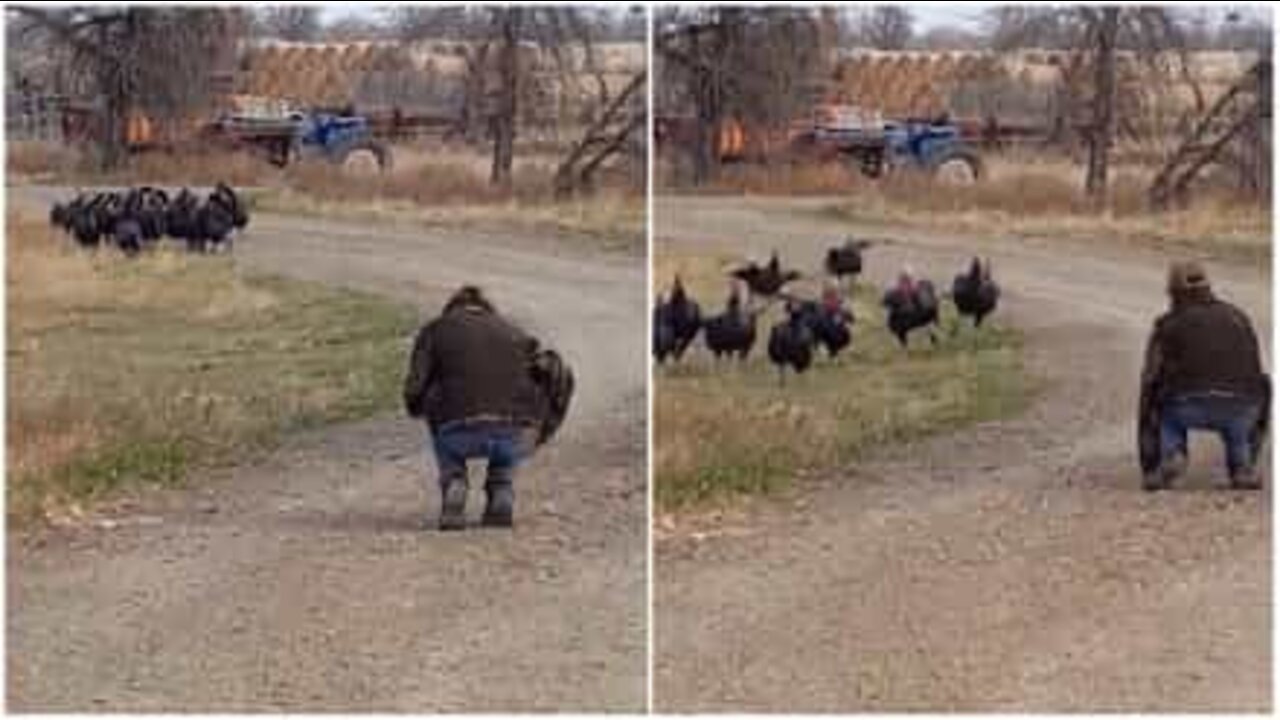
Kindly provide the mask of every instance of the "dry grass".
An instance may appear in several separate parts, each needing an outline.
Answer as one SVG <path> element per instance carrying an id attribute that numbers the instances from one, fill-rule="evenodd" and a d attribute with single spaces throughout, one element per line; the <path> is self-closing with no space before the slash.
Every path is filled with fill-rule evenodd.
<path id="1" fill-rule="evenodd" d="M 245 152 L 205 152 L 161 153 L 157 152 L 138 155 L 130 159 L 126 167 L 105 177 L 109 184 L 142 184 L 210 186 L 218 182 L 225 182 L 234 186 L 260 185 L 278 182 L 283 172 L 258 155 Z"/>
<path id="2" fill-rule="evenodd" d="M 282 172 L 259 156 L 242 152 L 205 152 L 189 149 L 172 152 L 148 152 L 129 157 L 121 168 L 109 173 L 102 173 L 87 154 L 73 147 L 33 142 L 13 142 L 8 145 L 7 168 L 11 175 L 25 179 L 69 184 L 104 185 L 150 184 L 208 186 L 220 181 L 239 186 L 278 182 Z"/>
<path id="3" fill-rule="evenodd" d="M 780 163 L 765 165 L 750 163 L 729 164 L 723 167 L 719 179 L 704 192 L 752 195 L 819 196 L 845 194 L 864 184 L 865 180 L 857 171 L 842 163 L 836 162 L 808 163 Z"/>
<path id="4" fill-rule="evenodd" d="M 1082 193 L 1083 168 L 1066 157 L 1012 154 L 987 158 L 987 178 L 974 184 L 947 183 L 919 173 L 904 172 L 882 180 L 871 180 L 832 163 L 797 167 L 740 165 L 725 168 L 723 177 L 705 192 L 795 196 L 842 195 L 829 209 L 827 214 L 861 223 L 918 227 L 977 234 L 986 233 L 1105 242 L 1118 241 L 1180 246 L 1225 257 L 1265 264 L 1269 260 L 1272 222 L 1269 207 L 1237 193 L 1225 181 L 1205 182 L 1188 207 L 1160 213 L 1149 210 L 1145 194 L 1154 171 L 1149 167 L 1125 164 L 1116 168 L 1107 202 L 1099 209 Z"/>
<path id="5" fill-rule="evenodd" d="M 511 190 L 498 189 L 488 183 L 488 165 L 476 155 L 445 151 L 432 158 L 410 153 L 388 173 L 363 175 L 322 163 L 305 163 L 290 169 L 285 189 L 263 192 L 255 198 L 256 207 L 266 210 L 343 218 L 407 221 L 432 226 L 462 226 L 500 231 L 546 232 L 558 235 L 580 236 L 589 240 L 594 248 L 643 254 L 646 244 L 645 202 L 643 195 L 620 186 L 604 187 L 591 197 L 552 201 L 550 188 L 554 165 L 547 158 L 526 160 L 517 164 Z"/>
<path id="6" fill-rule="evenodd" d="M 829 211 L 839 218 L 861 222 L 923 227 L 973 234 L 996 233 L 1003 235 L 1097 242 L 1128 242 L 1180 247 L 1255 263 L 1268 263 L 1270 255 L 1271 215 L 1266 207 L 1239 198 L 1224 190 L 1207 190 L 1188 207 L 1161 213 L 1151 212 L 1145 204 L 1145 184 L 1134 175 L 1117 176 L 1107 205 L 1099 210 L 1091 206 L 1073 184 L 1055 173 L 1032 172 L 992 177 L 988 182 L 964 186 L 937 184 L 920 177 L 901 177 L 885 183 L 882 188 L 833 205 Z"/>
<path id="7" fill-rule="evenodd" d="M 6 144 L 6 166 L 9 177 L 32 178 L 57 178 L 73 174 L 81 164 L 81 159 L 77 153 L 63 144 L 39 141 L 14 141 Z"/>
<path id="8" fill-rule="evenodd" d="M 657 369 L 654 392 L 654 476 L 656 501 L 661 511 L 685 511 L 743 496 L 784 489 L 799 473 L 831 471 L 855 461 L 868 450 L 924 434 L 1021 411 L 1031 390 L 1021 368 L 1019 335 L 997 323 L 976 333 L 967 326 L 932 349 L 922 337 L 913 341 L 921 344 L 904 353 L 884 327 L 875 291 L 858 292 L 854 305 L 856 321 L 852 351 L 833 362 L 823 354 L 805 376 L 789 376 L 783 386 L 765 352 L 769 327 L 782 315 L 777 307 L 761 318 L 754 356 L 744 366 L 727 360 L 717 365 L 702 348 L 686 357 L 684 364 Z M 670 278 L 678 270 L 706 313 L 718 313 L 727 287 L 721 269 L 733 258 L 696 255 L 660 245 L 655 249 L 655 279 Z M 944 316 L 944 328 L 954 327 L 954 314 Z"/>
<path id="9" fill-rule="evenodd" d="M 413 327 L 413 313 L 366 295 L 277 279 L 242 277 L 229 257 L 198 257 L 165 250 L 131 262 L 108 250 L 93 255 L 75 249 L 41 222 L 11 213 L 8 218 L 7 434 L 9 515 L 20 521 L 64 513 L 120 487 L 179 481 L 191 465 L 240 459 L 246 451 L 269 446 L 282 431 L 392 407 L 397 397 L 405 338 Z"/>
<path id="10" fill-rule="evenodd" d="M 488 182 L 487 168 L 478 162 L 478 157 L 471 158 L 443 155 L 431 161 L 399 162 L 388 172 L 357 173 L 340 166 L 318 161 L 301 163 L 293 166 L 287 171 L 287 184 L 292 190 L 310 195 L 322 201 L 365 202 L 376 199 L 405 201 L 421 205 L 483 204 L 522 200 L 529 201 L 547 196 L 550 188 L 550 173 L 542 164 L 522 163 L 517 165 L 510 190 L 494 186 Z"/>

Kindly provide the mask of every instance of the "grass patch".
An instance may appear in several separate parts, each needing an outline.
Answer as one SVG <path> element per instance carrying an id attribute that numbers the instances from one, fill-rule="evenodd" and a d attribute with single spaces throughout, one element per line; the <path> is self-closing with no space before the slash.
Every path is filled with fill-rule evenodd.
<path id="1" fill-rule="evenodd" d="M 417 322 L 413 311 L 365 294 L 276 278 L 243 276 L 229 257 L 200 257 L 164 250 L 130 262 L 111 251 L 85 254 L 39 220 L 10 213 L 8 217 L 7 435 L 9 516 L 20 522 L 62 513 L 126 486 L 178 484 L 192 467 L 238 460 L 255 451 L 268 448 L 286 431 L 362 416 L 396 406 L 406 340 Z"/>
<path id="2" fill-rule="evenodd" d="M 947 306 L 939 345 L 934 349 L 922 335 L 913 339 L 913 347 L 904 353 L 884 326 L 877 290 L 862 287 L 854 297 L 855 326 L 853 347 L 834 362 L 822 353 L 805 376 L 788 375 L 784 386 L 766 356 L 768 328 L 783 315 L 780 307 L 771 308 L 760 320 L 758 339 L 752 357 L 744 364 L 722 360 L 718 366 L 701 346 L 680 365 L 657 369 L 654 392 L 654 466 L 655 498 L 660 511 L 689 510 L 743 496 L 773 493 L 788 487 L 798 473 L 829 470 L 858 460 L 871 450 L 931 433 L 1018 413 L 1025 408 L 1032 390 L 1022 368 L 1020 334 L 998 322 L 975 333 L 968 325 L 949 335 L 958 323 L 953 308 Z M 732 258 L 700 256 L 658 247 L 654 278 L 665 283 L 678 270 L 706 313 L 719 312 L 727 289 L 721 270 Z M 795 291 L 811 295 L 815 290 L 800 284 Z"/>

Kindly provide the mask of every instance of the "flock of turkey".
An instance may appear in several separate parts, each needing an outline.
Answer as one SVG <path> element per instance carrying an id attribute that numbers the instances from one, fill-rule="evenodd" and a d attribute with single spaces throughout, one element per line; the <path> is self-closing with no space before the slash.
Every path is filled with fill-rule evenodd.
<path id="1" fill-rule="evenodd" d="M 218 183 L 205 198 L 184 187 L 172 197 L 166 190 L 150 186 L 78 194 L 69 201 L 54 203 L 50 210 L 50 224 L 67 232 L 82 247 L 93 248 L 104 242 L 114 245 L 128 256 L 134 256 L 166 237 L 183 242 L 189 251 L 202 253 L 230 247 L 233 235 L 249 223 L 247 206 L 234 189 L 224 183 Z"/>
<path id="2" fill-rule="evenodd" d="M 723 312 L 705 318 L 698 302 L 690 296 L 678 273 L 668 293 L 659 295 L 653 311 L 653 353 L 657 362 L 680 361 L 701 332 L 708 351 L 717 359 L 727 356 L 747 360 L 756 343 L 758 318 L 776 300 L 784 301 L 785 316 L 769 330 L 767 353 L 783 379 L 787 367 L 800 374 L 810 368 L 820 347 L 833 359 L 852 343 L 854 318 L 847 301 L 846 289 L 863 271 L 863 254 L 873 243 L 851 239 L 827 252 L 823 268 L 829 277 L 818 299 L 802 298 L 787 291 L 788 285 L 804 276 L 797 269 L 784 269 L 775 250 L 765 266 L 752 262 L 728 272 L 733 284 Z M 883 294 L 880 305 L 886 310 L 886 326 L 904 349 L 912 332 L 923 328 L 936 345 L 941 297 L 930 280 L 918 277 L 908 268 L 904 268 L 896 283 Z M 954 277 L 949 296 L 960 316 L 971 318 L 976 329 L 997 307 L 1001 290 L 993 279 L 989 262 L 974 256 L 967 269 Z M 751 302 L 756 297 L 764 299 L 760 304 Z"/>

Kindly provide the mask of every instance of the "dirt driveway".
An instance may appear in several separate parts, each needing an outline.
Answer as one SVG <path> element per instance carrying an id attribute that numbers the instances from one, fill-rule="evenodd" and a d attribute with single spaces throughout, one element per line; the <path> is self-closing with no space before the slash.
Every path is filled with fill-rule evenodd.
<path id="1" fill-rule="evenodd" d="M 1000 318 L 1026 330 L 1028 367 L 1043 388 L 1028 415 L 889 450 L 709 528 L 683 528 L 658 543 L 655 559 L 655 708 L 661 711 L 1141 710 L 1266 711 L 1271 699 L 1270 494 L 1227 492 L 1217 443 L 1194 442 L 1192 478 L 1175 492 L 1152 495 L 1139 492 L 1133 447 L 1137 376 L 1146 332 L 1163 305 L 1162 284 L 1167 257 L 1150 250 L 1046 242 L 963 239 L 875 229 L 897 241 L 869 252 L 870 279 L 883 285 L 904 261 L 947 284 L 974 251 L 990 256 L 1006 292 Z M 765 258 L 772 247 L 784 248 L 784 261 L 817 271 L 825 246 L 857 229 L 822 218 L 808 202 L 660 198 L 656 204 L 657 253 L 664 240 Z M 1270 338 L 1270 279 L 1262 269 L 1208 264 L 1219 294 L 1244 306 L 1265 338 Z"/>
<path id="2" fill-rule="evenodd" d="M 589 254 L 551 238 L 510 238 L 262 215 L 236 249 L 243 267 L 381 292 L 434 314 L 448 291 L 465 281 L 485 285 L 498 305 L 564 351 L 580 377 L 577 404 L 561 434 L 518 478 L 517 529 L 444 535 L 420 529 L 439 507 L 420 424 L 393 416 L 299 436 L 262 464 L 196 478 L 190 491 L 164 493 L 93 524 L 8 538 L 8 708 L 17 711 L 642 711 L 646 685 L 645 272 L 641 258 Z M 10 202 L 34 201 L 41 213 L 52 191 L 9 188 Z"/>

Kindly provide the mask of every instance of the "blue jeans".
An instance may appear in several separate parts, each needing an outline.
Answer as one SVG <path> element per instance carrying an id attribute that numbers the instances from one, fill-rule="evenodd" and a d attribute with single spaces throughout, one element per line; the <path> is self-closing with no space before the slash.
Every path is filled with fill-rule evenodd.
<path id="1" fill-rule="evenodd" d="M 456 480 L 467 480 L 466 462 L 470 459 L 479 458 L 487 460 L 486 487 L 512 484 L 515 469 L 531 453 L 524 429 L 514 425 L 492 423 L 446 425 L 432 435 L 432 443 L 439 472 L 439 481 L 443 487 Z"/>
<path id="2" fill-rule="evenodd" d="M 1177 453 L 1187 455 L 1187 436 L 1189 430 L 1207 430 L 1217 432 L 1223 441 L 1228 471 L 1232 474 L 1252 464 L 1253 454 L 1251 435 L 1257 423 L 1261 409 L 1260 404 L 1246 397 L 1221 394 L 1198 394 L 1172 397 L 1162 406 L 1160 430 L 1161 458 L 1166 459 Z"/>

